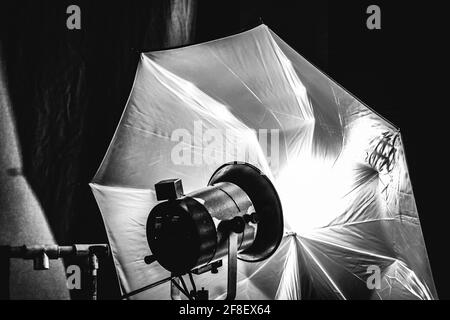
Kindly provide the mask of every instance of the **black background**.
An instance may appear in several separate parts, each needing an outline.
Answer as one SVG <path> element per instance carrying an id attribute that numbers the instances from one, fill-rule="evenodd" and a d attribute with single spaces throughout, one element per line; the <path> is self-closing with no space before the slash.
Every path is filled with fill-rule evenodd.
<path id="1" fill-rule="evenodd" d="M 164 10 L 164 1 L 55 1 L 8 1 L 0 7 L 2 46 L 6 61 L 10 92 L 18 127 L 24 158 L 24 170 L 43 207 L 59 243 L 104 242 L 106 237 L 101 217 L 88 185 L 106 150 L 130 91 L 140 52 L 162 48 L 161 14 Z M 201 42 L 236 33 L 254 27 L 262 21 L 297 51 L 379 113 L 401 128 L 414 192 L 439 298 L 450 298 L 447 258 L 448 210 L 443 204 L 445 200 L 446 146 L 444 139 L 446 99 L 438 99 L 438 94 L 447 92 L 440 46 L 448 40 L 444 37 L 443 19 L 437 15 L 445 9 L 434 3 L 420 4 L 404 1 L 245 1 L 229 0 L 225 1 L 198 1 L 194 42 Z M 100 297 L 117 298 L 118 290 L 112 264 L 106 263 L 101 281 Z M 69 4 L 78 4 L 82 11 L 82 31 L 68 31 L 65 24 L 67 16 L 65 10 Z M 379 4 L 382 14 L 382 30 L 366 29 L 366 7 L 371 4 Z"/>

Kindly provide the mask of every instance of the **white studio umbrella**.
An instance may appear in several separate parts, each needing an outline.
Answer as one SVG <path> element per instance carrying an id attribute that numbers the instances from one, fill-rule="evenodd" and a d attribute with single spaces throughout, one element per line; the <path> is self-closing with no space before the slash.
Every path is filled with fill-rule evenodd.
<path id="1" fill-rule="evenodd" d="M 154 184 L 163 179 L 181 178 L 186 192 L 205 187 L 214 171 L 226 161 L 243 161 L 255 165 L 270 178 L 278 191 L 284 211 L 285 235 L 277 252 L 265 261 L 254 263 L 238 262 L 238 299 L 433 299 L 437 298 L 406 163 L 404 150 L 399 129 L 367 107 L 307 61 L 284 42 L 264 24 L 254 29 L 218 40 L 180 48 L 142 54 L 133 87 L 121 119 L 108 150 L 91 184 L 106 227 L 122 292 L 125 294 L 171 275 L 156 262 L 150 265 L 144 264 L 144 257 L 151 253 L 147 243 L 145 226 L 149 212 L 157 203 L 154 190 Z M 195 277 L 197 286 L 209 289 L 211 298 L 222 299 L 226 293 L 226 272 L 221 270 L 218 274 L 203 274 Z M 167 283 L 132 297 L 138 299 L 170 299 L 169 287 Z"/>

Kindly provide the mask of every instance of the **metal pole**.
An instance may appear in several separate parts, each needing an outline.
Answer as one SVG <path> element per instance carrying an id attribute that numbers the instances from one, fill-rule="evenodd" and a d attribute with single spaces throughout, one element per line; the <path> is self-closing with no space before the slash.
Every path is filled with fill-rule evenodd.
<path id="1" fill-rule="evenodd" d="M 237 254 L 238 234 L 234 232 L 230 232 L 228 239 L 228 265 L 227 288 L 227 293 L 226 300 L 234 300 L 236 296 L 237 278 Z"/>
<path id="2" fill-rule="evenodd" d="M 97 300 L 97 271 L 99 267 L 97 254 L 93 253 L 89 253 L 89 268 L 90 286 L 89 291 L 90 295 L 89 296 L 90 300 Z"/>

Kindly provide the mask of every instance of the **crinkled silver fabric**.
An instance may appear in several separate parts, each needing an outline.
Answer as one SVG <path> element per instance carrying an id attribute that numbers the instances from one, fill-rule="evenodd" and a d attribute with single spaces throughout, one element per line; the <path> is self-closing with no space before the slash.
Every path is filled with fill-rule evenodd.
<path id="1" fill-rule="evenodd" d="M 151 253 L 146 241 L 145 226 L 148 214 L 156 202 L 154 184 L 163 179 L 181 178 L 186 193 L 205 186 L 216 168 L 227 161 L 244 161 L 254 164 L 270 177 L 279 192 L 284 212 L 285 235 L 277 252 L 267 260 L 256 263 L 238 262 L 238 299 L 437 299 L 399 130 L 342 88 L 291 48 L 264 24 L 249 31 L 214 41 L 175 49 L 142 54 L 134 84 L 123 114 L 106 155 L 91 184 L 107 230 L 122 291 L 126 293 L 168 276 L 168 272 L 156 262 L 149 266 L 144 263 L 143 258 Z M 204 274 L 195 278 L 198 287 L 208 288 L 212 299 L 223 299 L 226 292 L 226 260 L 219 274 Z M 170 299 L 170 286 L 166 284 L 132 297 L 138 299 Z M 374 288 L 372 281 L 375 269 L 379 271 L 379 280 Z"/>

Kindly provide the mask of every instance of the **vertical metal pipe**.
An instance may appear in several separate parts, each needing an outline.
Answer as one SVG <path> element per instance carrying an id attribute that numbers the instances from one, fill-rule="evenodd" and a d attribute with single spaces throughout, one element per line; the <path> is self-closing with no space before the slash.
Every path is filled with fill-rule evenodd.
<path id="1" fill-rule="evenodd" d="M 227 288 L 227 293 L 226 300 L 234 300 L 236 296 L 237 278 L 237 260 L 238 238 L 238 234 L 234 233 L 235 232 L 230 232 L 228 239 L 228 265 Z"/>
<path id="2" fill-rule="evenodd" d="M 90 300 L 97 300 L 97 271 L 99 267 L 98 262 L 98 258 L 96 254 L 92 252 L 89 256 L 89 270 L 90 282 L 90 286 L 89 291 L 90 289 L 90 294 L 89 296 Z"/>

